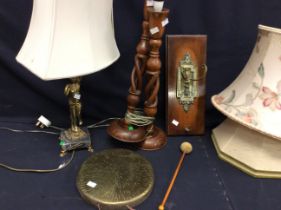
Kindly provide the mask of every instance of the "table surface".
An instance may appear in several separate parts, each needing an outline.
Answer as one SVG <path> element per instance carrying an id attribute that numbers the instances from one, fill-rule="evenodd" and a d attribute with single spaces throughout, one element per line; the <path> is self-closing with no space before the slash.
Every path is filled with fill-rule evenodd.
<path id="1" fill-rule="evenodd" d="M 144 203 L 136 207 L 137 210 L 157 209 L 162 200 L 172 175 L 175 169 L 181 154 L 179 148 L 180 144 L 187 139 L 192 143 L 194 149 L 191 155 L 188 155 L 184 161 L 183 166 L 166 205 L 166 210 L 203 210 L 207 209 L 222 210 L 269 210 L 281 209 L 281 202 L 279 194 L 281 188 L 281 184 L 279 180 L 253 178 L 224 162 L 218 159 L 210 135 L 214 123 L 209 123 L 205 136 L 183 137 L 169 137 L 167 146 L 161 150 L 152 152 L 140 151 L 125 144 L 120 143 L 108 136 L 104 128 L 91 130 L 91 136 L 95 152 L 110 148 L 130 148 L 147 158 L 153 165 L 155 176 L 155 184 L 152 194 Z M 75 186 L 77 173 L 81 165 L 90 154 L 86 151 L 80 151 L 75 154 L 73 162 L 66 168 L 58 172 L 45 174 L 23 173 L 12 172 L 0 167 L 0 209 L 9 210 L 19 209 L 24 210 L 86 210 L 96 209 L 82 200 Z M 18 133 L 0 129 L 0 162 L 21 168 L 55 168 L 69 157 L 59 158 L 58 136 L 44 133 Z M 0 126 L 25 130 L 34 129 L 34 125 L 19 119 L 18 122 L 0 119 Z"/>

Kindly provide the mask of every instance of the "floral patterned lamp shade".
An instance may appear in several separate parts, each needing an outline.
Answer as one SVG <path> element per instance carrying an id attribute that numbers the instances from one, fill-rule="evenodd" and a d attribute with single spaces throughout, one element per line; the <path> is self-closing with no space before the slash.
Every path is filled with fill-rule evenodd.
<path id="1" fill-rule="evenodd" d="M 281 29 L 260 25 L 256 45 L 248 62 L 240 74 L 233 83 L 219 94 L 212 97 L 212 103 L 217 109 L 229 118 L 222 124 L 213 131 L 213 138 L 215 145 L 220 157 L 248 173 L 255 176 L 262 177 L 281 177 Z"/>
<path id="2" fill-rule="evenodd" d="M 30 25 L 25 41 L 16 58 L 18 62 L 24 66 L 34 74 L 44 80 L 50 80 L 77 77 L 93 73 L 106 68 L 119 58 L 120 54 L 115 41 L 113 19 L 113 0 L 55 0 L 33 0 L 33 10 Z"/>

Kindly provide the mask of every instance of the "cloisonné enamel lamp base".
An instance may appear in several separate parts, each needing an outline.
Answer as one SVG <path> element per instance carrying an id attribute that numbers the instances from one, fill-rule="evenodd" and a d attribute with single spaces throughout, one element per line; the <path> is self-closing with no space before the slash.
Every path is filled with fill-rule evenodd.
<path id="1" fill-rule="evenodd" d="M 216 150 L 218 154 L 219 158 L 227 162 L 241 170 L 246 173 L 252 176 L 259 178 L 281 178 L 281 141 L 270 137 L 261 133 L 257 132 L 239 124 L 234 121 L 227 119 L 223 123 L 213 130 L 212 137 Z"/>

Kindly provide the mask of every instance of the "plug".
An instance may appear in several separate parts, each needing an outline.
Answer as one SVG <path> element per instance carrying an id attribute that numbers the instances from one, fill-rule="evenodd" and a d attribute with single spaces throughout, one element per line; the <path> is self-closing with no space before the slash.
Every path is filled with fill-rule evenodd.
<path id="1" fill-rule="evenodd" d="M 38 127 L 42 128 L 42 129 L 46 127 L 50 127 L 51 125 L 51 121 L 50 121 L 45 117 L 42 115 L 38 118 L 36 125 Z"/>

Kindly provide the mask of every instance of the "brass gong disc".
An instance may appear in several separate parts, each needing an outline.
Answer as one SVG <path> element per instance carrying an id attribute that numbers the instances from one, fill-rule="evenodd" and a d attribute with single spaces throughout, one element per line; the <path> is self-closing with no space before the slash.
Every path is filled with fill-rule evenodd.
<path id="1" fill-rule="evenodd" d="M 83 163 L 79 171 L 76 184 L 79 191 L 83 199 L 92 204 L 97 206 L 102 210 L 126 210 L 130 207 L 133 207 L 143 202 L 148 197 L 152 190 L 154 182 L 154 175 L 152 166 L 149 161 L 136 153 L 129 150 L 121 149 L 109 149 L 91 156 Z"/>

